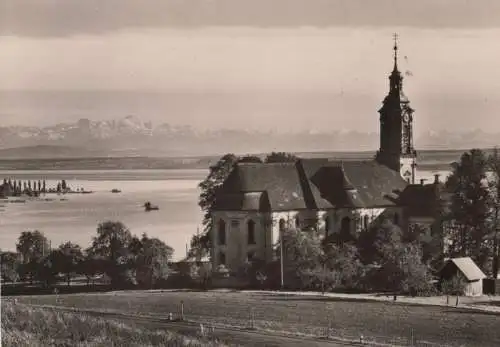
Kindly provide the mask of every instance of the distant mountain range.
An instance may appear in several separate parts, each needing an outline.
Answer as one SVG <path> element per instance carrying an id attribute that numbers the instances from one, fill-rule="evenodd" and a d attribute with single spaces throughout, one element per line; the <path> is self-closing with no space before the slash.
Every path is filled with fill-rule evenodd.
<path id="1" fill-rule="evenodd" d="M 163 157 L 204 156 L 231 152 L 240 154 L 269 152 L 274 150 L 296 152 L 341 151 L 375 151 L 380 141 L 378 133 L 365 133 L 354 131 L 340 131 L 316 133 L 307 132 L 291 133 L 278 133 L 270 131 L 221 130 L 205 131 L 198 131 L 188 126 L 173 126 L 165 123 L 154 126 L 151 122 L 145 121 L 133 116 L 128 116 L 120 119 L 96 121 L 83 118 L 74 123 L 64 123 L 46 127 L 20 126 L 0 127 L 0 159 L 19 158 L 64 158 L 87 157 L 117 157 L 140 156 Z M 500 134 L 492 134 L 477 130 L 459 133 L 429 131 L 416 139 L 417 149 L 469 149 L 475 147 L 484 148 L 493 147 L 500 144 Z"/>

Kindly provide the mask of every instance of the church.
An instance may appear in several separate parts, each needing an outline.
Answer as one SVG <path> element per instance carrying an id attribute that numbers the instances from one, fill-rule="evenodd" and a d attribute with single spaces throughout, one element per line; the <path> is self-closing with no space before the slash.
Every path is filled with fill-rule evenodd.
<path id="1" fill-rule="evenodd" d="M 322 230 L 325 235 L 332 233 L 360 233 L 381 217 L 389 218 L 404 230 L 415 224 L 431 226 L 435 219 L 437 208 L 436 203 L 440 185 L 437 177 L 432 184 L 416 184 L 417 154 L 413 142 L 413 110 L 403 91 L 403 77 L 398 68 L 398 45 L 394 43 L 394 66 L 389 78 L 389 91 L 380 109 L 380 147 L 373 160 L 300 159 L 291 163 L 240 163 L 236 165 L 222 186 L 216 198 L 212 215 L 213 229 L 211 233 L 212 241 L 211 257 L 213 266 L 225 265 L 230 271 L 236 271 L 247 261 L 258 259 L 271 261 L 281 232 L 293 226 L 302 230 Z"/>

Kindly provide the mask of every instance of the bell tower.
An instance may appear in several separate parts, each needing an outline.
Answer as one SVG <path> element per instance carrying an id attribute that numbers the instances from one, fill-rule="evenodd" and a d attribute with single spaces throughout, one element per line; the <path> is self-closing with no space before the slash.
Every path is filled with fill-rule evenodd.
<path id="1" fill-rule="evenodd" d="M 394 65 L 393 70 L 389 77 L 389 92 L 383 101 L 383 105 L 379 111 L 380 117 L 380 148 L 376 156 L 376 161 L 396 171 L 400 172 L 401 176 L 409 183 L 415 184 L 416 159 L 417 155 L 413 145 L 413 115 L 414 111 L 410 106 L 408 98 L 403 94 L 403 77 L 401 73 L 398 69 L 398 49 L 397 34 L 394 34 Z"/>

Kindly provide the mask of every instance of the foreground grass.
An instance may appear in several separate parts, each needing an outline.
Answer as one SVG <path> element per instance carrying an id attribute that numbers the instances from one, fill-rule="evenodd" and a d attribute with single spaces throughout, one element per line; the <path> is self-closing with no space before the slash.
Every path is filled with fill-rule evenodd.
<path id="1" fill-rule="evenodd" d="M 477 312 L 451 307 L 422 306 L 403 303 L 364 301 L 345 298 L 309 297 L 232 292 L 115 292 L 117 293 L 82 294 L 51 296 L 29 296 L 17 298 L 21 302 L 99 310 L 166 317 L 170 311 L 175 315 L 180 312 L 180 302 L 184 302 L 184 312 L 187 319 L 243 327 L 250 327 L 253 316 L 253 325 L 256 329 L 323 336 L 328 332 L 333 337 L 349 339 L 358 339 L 361 334 L 368 340 L 409 346 L 409 341 L 429 342 L 437 346 L 500 346 L 500 332 L 498 328 L 500 315 L 483 312 Z"/>
<path id="2" fill-rule="evenodd" d="M 3 300 L 1 306 L 2 311 L 1 322 L 1 346 L 28 346 L 32 347 L 43 346 L 52 346 L 65 347 L 76 346 L 80 347 L 103 346 L 220 346 L 220 344 L 205 342 L 167 331 L 155 331 L 140 329 L 117 321 L 92 317 L 84 314 L 60 312 L 53 310 L 30 307 L 22 304 L 16 304 Z"/>

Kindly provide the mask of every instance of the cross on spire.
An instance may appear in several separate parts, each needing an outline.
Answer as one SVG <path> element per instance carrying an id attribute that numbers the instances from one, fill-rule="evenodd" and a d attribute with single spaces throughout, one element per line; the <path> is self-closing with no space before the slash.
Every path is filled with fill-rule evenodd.
<path id="1" fill-rule="evenodd" d="M 397 62 L 398 44 L 398 34 L 396 33 L 393 34 L 394 44 L 394 71 L 397 71 Z"/>

